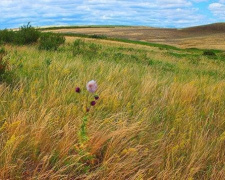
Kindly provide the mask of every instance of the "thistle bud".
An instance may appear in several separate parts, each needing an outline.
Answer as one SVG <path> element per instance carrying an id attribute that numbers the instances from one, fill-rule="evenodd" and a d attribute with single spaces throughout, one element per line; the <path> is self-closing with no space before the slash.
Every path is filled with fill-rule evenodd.
<path id="1" fill-rule="evenodd" d="M 76 87 L 75 90 L 78 94 L 79 93 L 81 92 L 81 89 L 78 87 Z"/>
<path id="2" fill-rule="evenodd" d="M 94 96 L 95 100 L 98 100 L 100 98 L 98 97 L 100 96 L 96 95 Z"/>
<path id="3" fill-rule="evenodd" d="M 96 104 L 96 101 L 91 101 L 90 105 L 93 106 L 97 105 Z"/>

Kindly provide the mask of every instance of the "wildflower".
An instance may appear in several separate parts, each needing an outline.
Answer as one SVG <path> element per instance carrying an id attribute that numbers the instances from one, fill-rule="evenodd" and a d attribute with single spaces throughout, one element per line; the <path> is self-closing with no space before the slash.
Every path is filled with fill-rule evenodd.
<path id="1" fill-rule="evenodd" d="M 82 90 L 78 87 L 76 87 L 75 91 L 78 93 L 82 92 L 80 91 Z"/>
<path id="2" fill-rule="evenodd" d="M 100 98 L 98 97 L 100 96 L 96 95 L 94 96 L 95 100 L 98 100 Z"/>
<path id="3" fill-rule="evenodd" d="M 96 102 L 97 101 L 91 101 L 90 105 L 91 103 L 91 106 L 95 106 Z"/>
<path id="4" fill-rule="evenodd" d="M 86 86 L 87 90 L 92 93 L 96 92 L 97 89 L 97 85 L 96 81 L 92 80 L 88 82 Z"/>

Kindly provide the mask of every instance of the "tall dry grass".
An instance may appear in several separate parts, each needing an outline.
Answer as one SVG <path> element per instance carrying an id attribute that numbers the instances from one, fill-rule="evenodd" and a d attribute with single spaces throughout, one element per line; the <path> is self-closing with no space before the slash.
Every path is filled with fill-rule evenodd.
<path id="1" fill-rule="evenodd" d="M 120 180 L 127 179 L 135 180 L 154 179 L 219 179 L 224 179 L 225 175 L 224 163 L 225 157 L 225 115 L 224 117 L 225 99 L 224 62 L 211 59 L 204 57 L 200 57 L 198 64 L 194 64 L 187 58 L 179 59 L 168 55 L 155 49 L 149 50 L 131 49 L 124 45 L 115 45 L 101 44 L 102 48 L 98 50 L 99 55 L 88 58 L 83 54 L 74 57 L 67 47 L 56 52 L 38 51 L 36 47 L 8 47 L 9 55 L 7 57 L 16 76 L 14 84 L 8 85 L 4 83 L 0 85 L 0 179 L 116 179 Z M 96 107 L 89 112 L 87 130 L 89 140 L 83 143 L 79 142 L 78 134 L 83 116 L 82 105 L 86 96 L 75 93 L 75 87 L 80 86 L 84 92 L 86 82 L 94 78 L 99 86 L 98 92 L 100 99 Z M 120 60 L 115 60 L 114 54 L 119 52 L 136 56 L 140 60 L 134 61 L 122 56 Z M 150 64 L 146 63 L 149 59 L 153 60 Z"/>

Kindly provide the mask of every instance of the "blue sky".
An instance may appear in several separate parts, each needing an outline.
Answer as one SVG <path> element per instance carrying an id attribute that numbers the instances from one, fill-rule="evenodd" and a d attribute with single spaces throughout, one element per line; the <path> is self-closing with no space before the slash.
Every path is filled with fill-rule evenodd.
<path id="1" fill-rule="evenodd" d="M 65 25 L 138 25 L 160 27 L 176 27 L 178 28 L 192 26 L 220 22 L 225 22 L 225 0 L 0 0 L 0 29 L 19 27 L 30 22 L 34 26 Z"/>

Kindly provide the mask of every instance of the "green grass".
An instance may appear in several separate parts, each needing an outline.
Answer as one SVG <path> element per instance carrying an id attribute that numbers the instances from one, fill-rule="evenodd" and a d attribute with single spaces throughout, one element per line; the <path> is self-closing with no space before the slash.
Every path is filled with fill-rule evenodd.
<path id="1" fill-rule="evenodd" d="M 224 144 L 225 138 L 224 110 L 225 106 L 225 63 L 219 51 L 216 58 L 202 55 L 202 50 L 182 50 L 166 47 L 162 49 L 150 44 L 141 46 L 134 46 L 139 42 L 111 44 L 100 39 L 87 39 L 82 42 L 68 43 L 60 47 L 55 51 L 38 50 L 38 45 L 22 46 L 6 46 L 7 56 L 3 57 L 9 64 L 8 72 L 13 72 L 13 81 L 9 83 L 1 82 L 0 87 L 0 179 L 178 179 L 223 179 L 225 173 L 223 160 L 225 156 Z M 96 93 L 100 98 L 87 114 L 86 109 L 93 99 L 93 95 L 86 91 L 86 83 L 94 78 L 98 84 L 98 89 Z M 81 88 L 81 94 L 74 92 L 77 85 Z M 76 49 L 80 43 L 79 50 Z"/>

